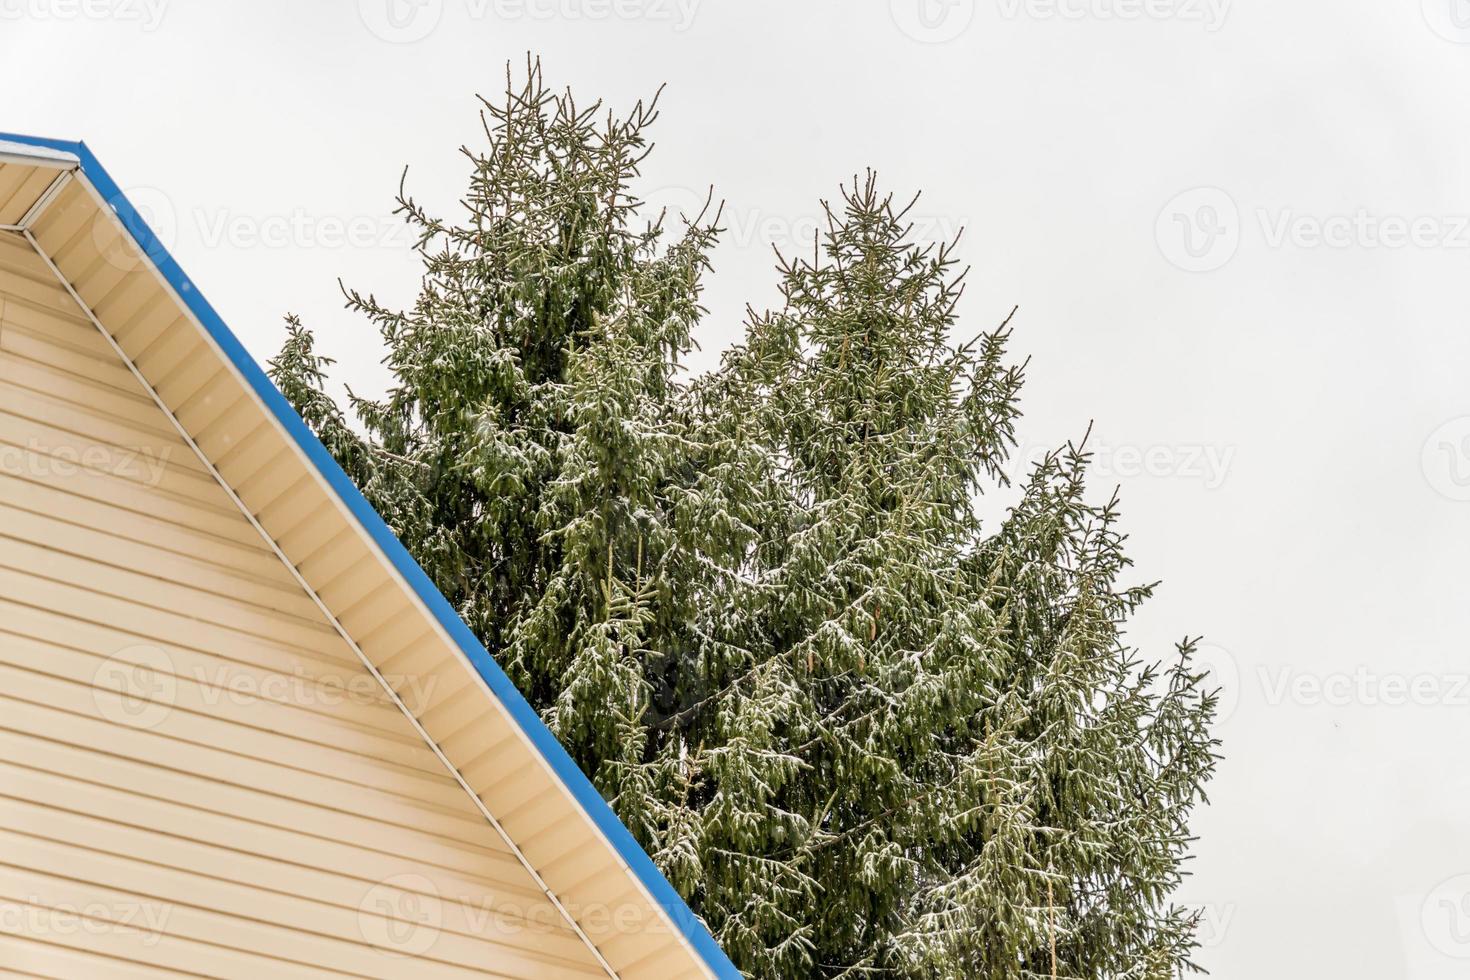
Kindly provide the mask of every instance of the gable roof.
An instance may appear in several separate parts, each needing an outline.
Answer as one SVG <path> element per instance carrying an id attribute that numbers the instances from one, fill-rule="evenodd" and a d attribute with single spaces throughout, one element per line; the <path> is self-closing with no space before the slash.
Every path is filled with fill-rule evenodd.
<path id="1" fill-rule="evenodd" d="M 610 975 L 627 978 L 740 977 L 739 972 L 467 626 L 209 304 L 84 143 L 0 133 L 0 230 L 23 233 L 349 645 L 363 659 L 454 777 L 598 955 Z M 432 697 L 409 703 L 414 681 L 428 674 L 440 680 Z"/>

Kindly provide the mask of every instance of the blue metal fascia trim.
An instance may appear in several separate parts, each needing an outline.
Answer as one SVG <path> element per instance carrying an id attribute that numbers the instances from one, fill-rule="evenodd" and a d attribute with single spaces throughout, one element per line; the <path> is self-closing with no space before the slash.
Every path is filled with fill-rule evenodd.
<path id="1" fill-rule="evenodd" d="M 742 977 L 712 936 L 658 869 L 568 753 L 378 514 L 179 266 L 84 142 L 0 133 L 0 139 L 76 154 L 82 170 L 102 199 L 112 208 L 142 250 L 301 449 L 344 504 L 451 637 L 589 817 L 713 973 L 722 979 L 737 980 Z"/>

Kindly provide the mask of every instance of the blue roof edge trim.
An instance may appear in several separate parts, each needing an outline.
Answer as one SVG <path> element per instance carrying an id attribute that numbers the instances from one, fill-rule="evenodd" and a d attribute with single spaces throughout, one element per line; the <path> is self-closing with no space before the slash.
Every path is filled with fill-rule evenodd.
<path id="1" fill-rule="evenodd" d="M 137 244 L 289 434 L 379 548 L 448 633 L 571 794 L 716 977 L 738 980 L 743 977 L 703 924 L 658 869 L 590 781 L 446 599 L 177 263 L 85 143 L 0 132 L 0 140 L 76 154 L 82 171 L 105 202 L 110 205 Z"/>

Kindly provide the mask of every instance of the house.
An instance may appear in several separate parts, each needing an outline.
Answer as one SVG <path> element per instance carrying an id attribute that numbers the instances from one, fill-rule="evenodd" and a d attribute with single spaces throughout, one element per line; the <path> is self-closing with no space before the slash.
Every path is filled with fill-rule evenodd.
<path id="1" fill-rule="evenodd" d="M 486 652 L 145 225 L 85 144 L 0 135 L 0 974 L 45 977 L 162 977 L 658 978 L 739 977 L 739 973 Z"/>

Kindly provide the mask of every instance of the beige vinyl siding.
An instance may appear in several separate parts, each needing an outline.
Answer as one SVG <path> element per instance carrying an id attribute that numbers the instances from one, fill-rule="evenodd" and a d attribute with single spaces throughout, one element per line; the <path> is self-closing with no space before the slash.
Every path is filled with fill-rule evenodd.
<path id="1" fill-rule="evenodd" d="M 0 225 L 13 225 L 20 221 L 56 176 L 56 170 L 49 167 L 28 166 L 17 164 L 0 165 Z"/>
<path id="2" fill-rule="evenodd" d="M 192 527 L 231 549 L 230 567 L 255 573 L 264 557 L 206 477 L 214 470 L 350 642 L 385 678 L 479 808 L 498 819 L 522 862 L 552 891 L 613 972 L 627 980 L 690 980 L 711 974 L 672 919 L 687 909 L 666 909 L 656 902 L 453 640 L 198 322 L 140 253 L 107 205 L 79 174 L 60 190 L 30 227 L 32 241 L 98 320 L 106 337 L 74 317 L 54 327 L 42 302 L 27 302 L 13 336 L 24 345 L 62 337 L 39 360 L 92 383 L 90 391 L 138 393 L 118 371 L 119 359 L 105 356 L 114 342 L 209 462 L 200 466 L 166 441 L 167 432 L 136 431 L 125 426 L 136 406 L 104 393 L 120 413 L 105 420 L 142 447 L 174 447 L 155 488 L 190 509 Z M 73 480 L 73 495 L 91 508 L 115 498 L 131 515 L 113 534 L 187 556 L 193 553 L 175 529 L 153 538 L 159 529 L 134 484 L 105 483 L 89 472 Z M 56 290 L 24 260 L 0 248 L 0 275 L 7 261 L 24 266 L 14 288 L 27 294 L 56 297 Z M 32 422 L 44 434 L 65 430 L 68 406 L 52 406 L 50 420 Z M 272 656 L 267 646 L 240 660 Z M 272 629 L 293 628 L 286 619 Z"/>
<path id="3" fill-rule="evenodd" d="M 585 978 L 606 974 L 512 850 L 193 451 L 24 237 L 0 232 L 0 975 L 43 977 L 242 977 Z M 155 283 L 131 277 L 137 263 L 112 268 L 102 253 L 118 244 L 104 224 L 58 208 L 49 239 L 60 261 L 90 266 L 83 297 L 119 320 L 126 350 L 156 372 L 188 423 L 261 506 L 289 521 L 306 548 L 323 549 L 315 496 L 294 502 L 287 491 L 303 477 L 269 461 L 280 451 L 229 407 L 242 401 Z M 376 577 L 358 586 L 355 551 L 335 560 L 316 554 L 344 615 L 381 635 L 413 640 L 389 621 L 404 603 Z M 0 167 L 0 224 L 25 213 L 16 196 L 43 192 L 54 176 L 19 179 L 10 163 Z M 430 674 L 399 677 L 406 702 L 452 707 L 459 685 Z M 75 204 L 85 189 L 75 180 L 65 194 Z"/>

